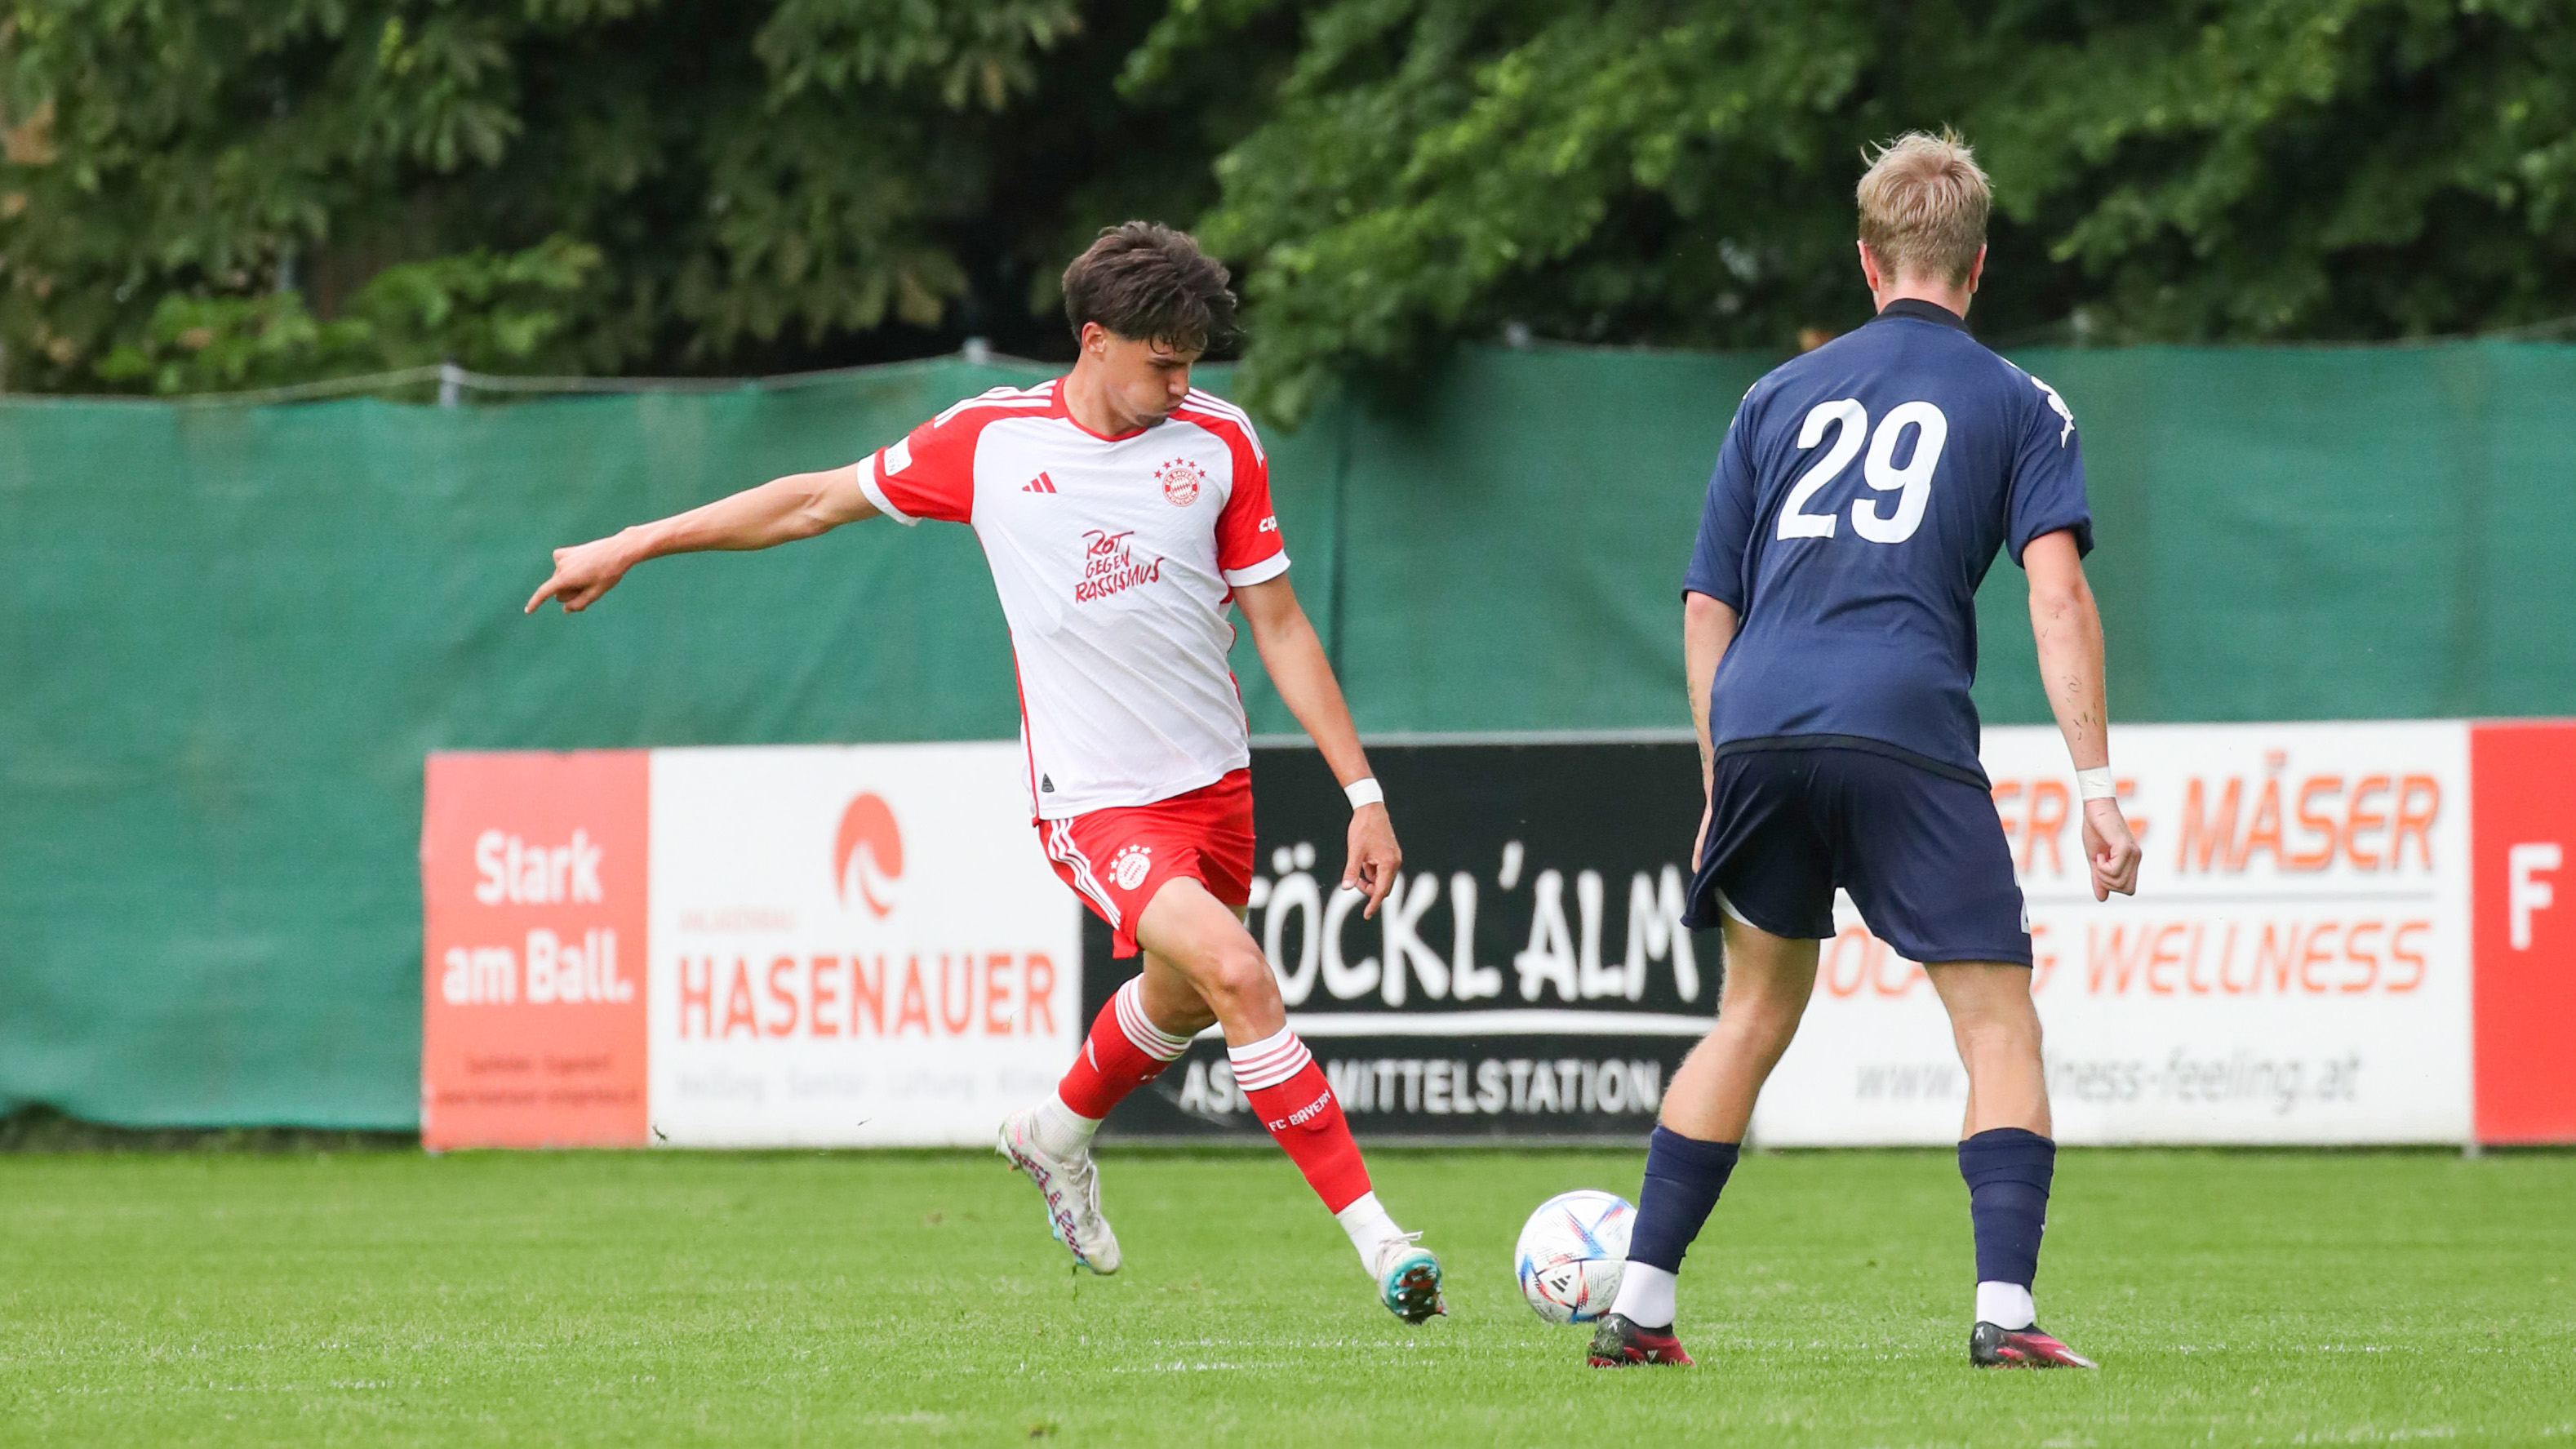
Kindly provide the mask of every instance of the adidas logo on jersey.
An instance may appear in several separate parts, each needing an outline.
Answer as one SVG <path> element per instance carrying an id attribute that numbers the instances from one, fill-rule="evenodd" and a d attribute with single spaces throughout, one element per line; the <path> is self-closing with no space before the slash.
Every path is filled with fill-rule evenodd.
<path id="1" fill-rule="evenodd" d="M 1029 493 L 1055 494 L 1059 491 L 1048 474 L 1042 471 L 1039 475 L 1023 487 L 1021 491 Z"/>

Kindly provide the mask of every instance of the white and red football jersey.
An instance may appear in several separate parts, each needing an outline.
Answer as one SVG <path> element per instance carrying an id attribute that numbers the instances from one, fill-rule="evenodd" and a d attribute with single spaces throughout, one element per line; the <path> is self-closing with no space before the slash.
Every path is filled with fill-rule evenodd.
<path id="1" fill-rule="evenodd" d="M 1233 588 L 1275 578 L 1290 566 L 1271 505 L 1265 458 L 1249 419 L 1233 405 L 1195 389 L 1164 423 L 1114 438 L 1091 433 L 1069 416 L 1057 381 L 1026 389 L 997 389 L 956 405 L 859 465 L 861 485 L 880 511 L 908 525 L 925 518 L 970 524 L 987 557 L 1015 648 L 1034 813 L 1043 820 L 1154 802 L 1207 785 L 1249 762 L 1248 722 L 1226 656 L 1236 634 L 1226 614 Z"/>

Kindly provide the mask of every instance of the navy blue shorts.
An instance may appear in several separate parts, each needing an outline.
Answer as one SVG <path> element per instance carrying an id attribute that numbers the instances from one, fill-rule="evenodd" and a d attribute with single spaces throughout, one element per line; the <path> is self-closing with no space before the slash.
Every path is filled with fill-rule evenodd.
<path id="1" fill-rule="evenodd" d="M 1870 930 L 1909 959 L 1925 963 L 1959 961 L 2033 962 L 2025 908 L 2000 820 L 1989 791 L 1970 781 L 1870 749 L 1763 742 L 1722 753 L 1715 761 L 1710 828 L 1684 920 L 1696 928 L 1716 928 L 1723 912 L 1779 937 L 1823 939 L 1836 935 L 1832 909 L 1835 888 L 1848 890 Z"/>

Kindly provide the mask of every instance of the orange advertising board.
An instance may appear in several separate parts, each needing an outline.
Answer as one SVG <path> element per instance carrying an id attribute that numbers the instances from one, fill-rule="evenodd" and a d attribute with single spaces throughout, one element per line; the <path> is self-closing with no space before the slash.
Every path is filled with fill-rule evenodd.
<path id="1" fill-rule="evenodd" d="M 422 1137 L 426 1147 L 959 1145 L 988 1140 L 994 1121 L 1051 1088 L 1081 1040 L 1079 902 L 1056 881 L 1028 821 L 1022 753 L 1014 743 L 437 754 L 429 758 L 421 861 L 425 903 Z"/>
<path id="2" fill-rule="evenodd" d="M 646 997 L 649 753 L 620 751 L 435 754 L 428 758 L 422 852 L 425 933 L 422 1136 L 425 1147 L 636 1145 L 647 1138 Z"/>
<path id="3" fill-rule="evenodd" d="M 2475 973 L 2473 1051 L 2477 1139 L 2497 1144 L 2576 1141 L 2576 721 L 2476 724 L 2471 728 Z"/>

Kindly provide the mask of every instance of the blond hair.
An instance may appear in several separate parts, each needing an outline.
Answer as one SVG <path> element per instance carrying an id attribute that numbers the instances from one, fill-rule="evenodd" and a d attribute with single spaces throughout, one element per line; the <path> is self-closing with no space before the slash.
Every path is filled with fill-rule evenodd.
<path id="1" fill-rule="evenodd" d="M 1954 286 L 1963 285 L 1984 242 L 1991 199 L 1988 177 L 1976 164 L 1972 149 L 1946 127 L 1940 135 L 1912 131 L 1877 149 L 1857 187 L 1859 235 L 1891 282 L 1900 277 L 1939 278 Z"/>

